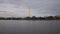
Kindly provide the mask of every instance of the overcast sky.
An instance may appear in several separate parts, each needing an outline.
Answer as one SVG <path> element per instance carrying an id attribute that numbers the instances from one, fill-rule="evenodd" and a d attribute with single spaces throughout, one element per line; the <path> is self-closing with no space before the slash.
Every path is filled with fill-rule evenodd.
<path id="1" fill-rule="evenodd" d="M 27 16 L 28 6 L 30 6 L 31 17 L 32 16 L 45 16 L 56 15 L 60 15 L 60 0 L 0 0 L 0 17 L 26 17 Z"/>

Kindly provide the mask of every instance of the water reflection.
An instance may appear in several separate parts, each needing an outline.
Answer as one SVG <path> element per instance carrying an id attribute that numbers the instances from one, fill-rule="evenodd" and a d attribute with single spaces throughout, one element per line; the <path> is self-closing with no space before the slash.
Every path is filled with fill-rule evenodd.
<path id="1" fill-rule="evenodd" d="M 0 20 L 0 33 L 3 34 L 58 34 L 60 31 L 60 26 L 59 28 L 60 24 L 60 20 L 54 21 L 56 20 L 46 21 L 35 21 L 29 20 L 31 21 L 23 20 Z"/>

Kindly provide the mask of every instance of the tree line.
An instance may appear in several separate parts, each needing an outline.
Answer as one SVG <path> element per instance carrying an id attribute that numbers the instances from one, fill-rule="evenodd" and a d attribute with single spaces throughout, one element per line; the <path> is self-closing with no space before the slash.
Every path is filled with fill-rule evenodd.
<path id="1" fill-rule="evenodd" d="M 30 17 L 23 17 L 25 18 L 18 17 L 20 18 L 16 17 L 10 17 L 4 18 L 6 17 L 0 17 L 0 20 L 60 20 L 60 16 L 50 16 L 46 17 L 48 16 L 44 17 L 37 17 L 34 16 Z"/>

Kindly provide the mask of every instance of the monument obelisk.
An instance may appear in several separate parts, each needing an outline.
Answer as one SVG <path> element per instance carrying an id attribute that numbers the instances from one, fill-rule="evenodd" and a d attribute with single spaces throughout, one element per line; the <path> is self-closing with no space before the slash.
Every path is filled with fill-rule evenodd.
<path id="1" fill-rule="evenodd" d="M 30 18 L 30 7 L 28 7 L 28 15 Z"/>

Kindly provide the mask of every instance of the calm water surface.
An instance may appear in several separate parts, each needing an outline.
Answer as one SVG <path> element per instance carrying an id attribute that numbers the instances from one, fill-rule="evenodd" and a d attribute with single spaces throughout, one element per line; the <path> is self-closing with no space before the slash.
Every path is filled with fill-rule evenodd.
<path id="1" fill-rule="evenodd" d="M 60 20 L 56 20 L 46 21 L 47 20 L 43 21 L 35 21 L 29 20 L 31 21 L 23 20 L 0 20 L 0 34 L 60 34 Z"/>

